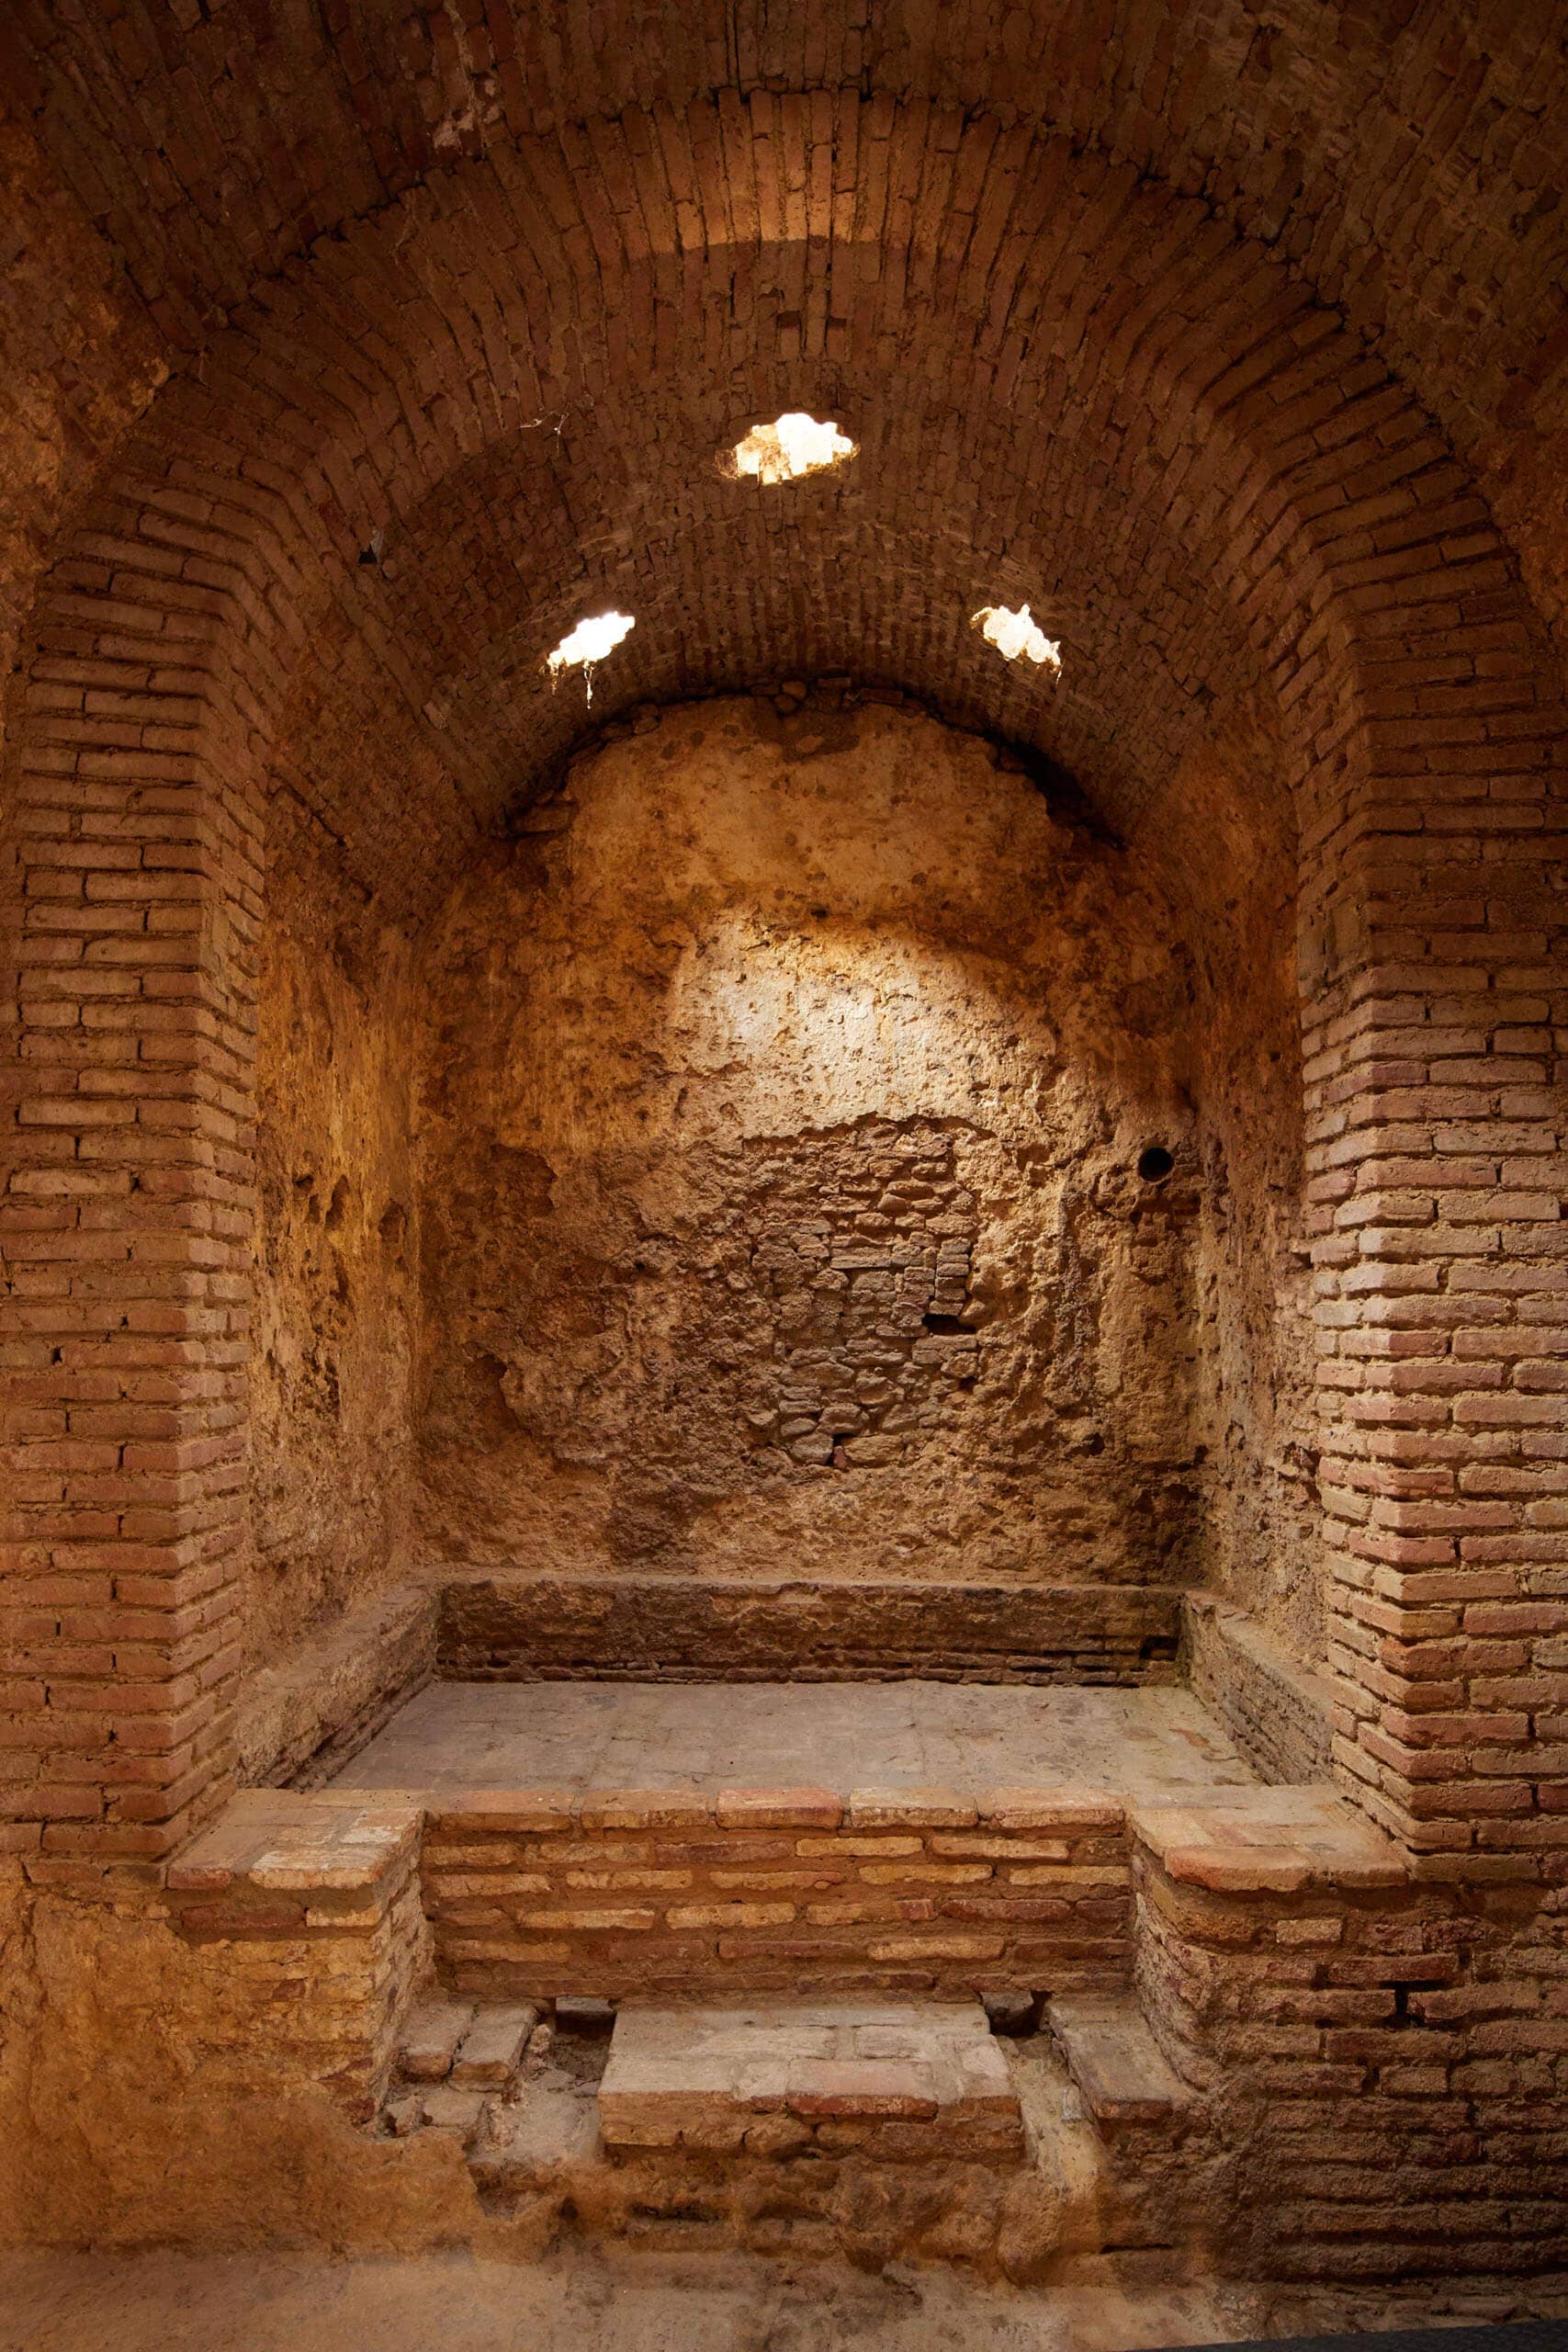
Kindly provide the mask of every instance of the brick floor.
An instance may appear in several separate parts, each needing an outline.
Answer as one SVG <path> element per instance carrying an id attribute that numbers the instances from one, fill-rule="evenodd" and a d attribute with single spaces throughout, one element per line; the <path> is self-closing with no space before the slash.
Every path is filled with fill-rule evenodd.
<path id="1" fill-rule="evenodd" d="M 446 1792 L 477 1788 L 614 1789 L 815 1786 L 908 1791 L 1090 1784 L 1133 1797 L 1193 1798 L 1214 1789 L 1253 1785 L 1256 1779 L 1219 1725 L 1187 1691 L 1163 1689 L 1032 1689 L 908 1681 L 884 1685 L 436 1684 L 419 1693 L 336 1779 L 339 1788 Z"/>

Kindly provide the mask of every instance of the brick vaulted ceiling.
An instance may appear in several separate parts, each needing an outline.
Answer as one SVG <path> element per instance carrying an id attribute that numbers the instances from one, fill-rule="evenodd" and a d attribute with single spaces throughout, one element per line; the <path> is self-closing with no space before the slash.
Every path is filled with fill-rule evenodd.
<path id="1" fill-rule="evenodd" d="M 620 602 L 639 626 L 596 684 L 594 717 L 638 698 L 837 669 L 912 687 L 960 718 L 1032 742 L 1076 771 L 1115 824 L 1130 831 L 1219 704 L 1277 705 L 1280 739 L 1307 723 L 1290 688 L 1322 622 L 1324 578 L 1376 592 L 1372 524 L 1449 534 L 1498 521 L 1546 624 L 1560 623 L 1568 567 L 1558 551 L 1568 418 L 1567 14 L 1551 6 L 1077 0 L 1072 5 L 522 6 L 519 0 L 13 0 L 1 32 L 10 117 L 103 254 L 97 291 L 115 325 L 80 342 L 99 375 L 64 398 L 90 407 L 99 485 L 62 487 L 49 518 L 75 524 L 74 561 L 130 528 L 152 484 L 175 500 L 223 474 L 238 508 L 271 503 L 265 555 L 238 561 L 257 608 L 243 709 L 265 732 L 277 798 L 399 915 L 430 905 L 472 842 L 581 730 L 581 684 L 547 685 L 541 656 L 581 612 Z M 787 404 L 840 416 L 863 446 L 843 472 L 772 493 L 724 480 L 715 458 L 748 424 Z M 963 625 L 989 596 L 1031 601 L 1066 652 L 1059 687 L 1008 671 Z M 1317 548 L 1288 594 L 1261 588 L 1282 529 L 1267 501 L 1289 469 L 1294 529 Z M 1353 410 L 1389 463 L 1334 479 L 1335 420 Z M 1361 503 L 1361 536 L 1323 519 Z M 1274 456 L 1257 465 L 1266 405 Z"/>

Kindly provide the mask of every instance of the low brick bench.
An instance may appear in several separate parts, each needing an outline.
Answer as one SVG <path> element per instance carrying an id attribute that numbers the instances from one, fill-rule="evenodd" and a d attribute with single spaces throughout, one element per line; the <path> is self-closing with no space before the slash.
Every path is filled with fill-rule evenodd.
<path id="1" fill-rule="evenodd" d="M 808 1579 L 759 1582 L 683 1577 L 555 1577 L 478 1574 L 448 1580 L 440 1591 L 437 1650 L 440 1673 L 455 1679 L 634 1679 L 643 1681 L 895 1680 L 908 1679 L 1072 1686 L 1177 1682 L 1182 1595 L 1179 1588 L 1142 1585 L 1059 1585 Z"/>
<path id="2" fill-rule="evenodd" d="M 1138 1804 L 1128 1810 L 1133 1841 L 1174 1882 L 1224 1894 L 1292 1896 L 1304 1892 L 1387 1889 L 1403 1885 L 1412 1876 L 1409 1859 L 1329 1786 L 1275 1786 L 1219 1790 L 1193 1802 Z"/>
<path id="3" fill-rule="evenodd" d="M 1121 1803 L 1094 1789 L 1046 1788 L 964 1794 L 949 1790 L 743 1790 L 709 1796 L 673 1790 L 576 1792 L 478 1791 L 432 1800 L 423 1851 L 423 1897 L 441 1974 L 451 1991 L 492 1998 L 552 1996 L 561 1993 L 714 1998 L 751 1994 L 937 1993 L 952 1997 L 1000 1989 L 1061 1990 L 1124 1983 L 1130 1956 L 1130 1875 Z"/>

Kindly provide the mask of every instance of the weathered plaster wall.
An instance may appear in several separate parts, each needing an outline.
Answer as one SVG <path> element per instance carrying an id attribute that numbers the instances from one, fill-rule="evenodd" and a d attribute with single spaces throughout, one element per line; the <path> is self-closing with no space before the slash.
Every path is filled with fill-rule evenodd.
<path id="1" fill-rule="evenodd" d="M 416 1215 L 411 1125 L 412 951 L 396 933 L 344 922 L 322 876 L 307 885 L 274 882 L 265 948 L 258 1048 L 258 1232 L 250 1390 L 250 1464 L 254 1543 L 245 1623 L 249 1663 L 273 1668 L 304 1634 L 406 1571 L 409 1546 L 410 1427 Z"/>
<path id="2" fill-rule="evenodd" d="M 1202 1213 L 1199 1261 L 1211 1430 L 1209 1564 L 1212 1580 L 1305 1657 L 1321 1657 L 1325 1637 L 1317 1554 L 1316 1420 L 1312 1323 L 1313 1283 L 1305 1227 L 1298 981 L 1295 822 L 1278 741 L 1256 710 L 1242 704 L 1176 770 L 1139 840 L 1172 896 L 1194 978 L 1195 1008 L 1185 1038 L 1199 1117 Z"/>
<path id="3" fill-rule="evenodd" d="M 1204 1568 L 1213 1274 L 1202 1262 L 1203 1189 L 1215 1166 L 1195 1107 L 1197 976 L 1167 903 L 1126 855 L 1059 821 L 1029 779 L 918 711 L 830 693 L 787 713 L 770 700 L 725 700 L 652 713 L 574 766 L 564 793 L 457 893 L 432 949 L 421 1115 L 425 1341 L 418 1405 L 427 1544 L 436 1559 L 554 1567 L 650 1566 L 731 1573 L 1150 1580 L 1194 1577 Z M 1139 1153 L 1158 1143 L 1175 1157 L 1163 1182 L 1139 1178 Z"/>

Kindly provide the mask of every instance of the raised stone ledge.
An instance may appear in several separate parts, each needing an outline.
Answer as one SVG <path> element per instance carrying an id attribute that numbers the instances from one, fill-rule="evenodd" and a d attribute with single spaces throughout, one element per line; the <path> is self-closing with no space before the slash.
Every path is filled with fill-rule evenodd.
<path id="1" fill-rule="evenodd" d="M 1203 1804 L 1132 1805 L 1127 1817 L 1134 1845 L 1147 1853 L 1172 1880 L 1228 1894 L 1292 1894 L 1308 1891 L 1387 1888 L 1405 1883 L 1412 1874 L 1409 1857 L 1327 1788 L 1270 1787 L 1224 1791 Z"/>
<path id="2" fill-rule="evenodd" d="M 934 1584 L 919 1581 L 749 1583 L 685 1577 L 585 1577 L 489 1575 L 450 1579 L 441 1589 L 438 1646 L 441 1671 L 466 1679 L 811 1680 L 900 1679 L 924 1677 L 1024 1684 L 1174 1682 L 1180 1630 L 1180 1590 L 1149 1586 Z"/>
<path id="3" fill-rule="evenodd" d="M 299 1792 L 255 1789 L 239 1792 L 217 1821 L 166 1869 L 164 1884 L 173 1917 L 186 1934 L 277 1934 L 294 1924 L 301 1928 L 342 1925 L 353 1914 L 378 1918 L 417 1866 L 423 1811 L 416 1800 L 352 1792 Z"/>
<path id="4" fill-rule="evenodd" d="M 1131 1996 L 1082 1995 L 1056 1997 L 1046 2004 L 1045 2019 L 1089 2115 L 1098 2127 L 1161 2122 L 1179 2113 L 1189 2104 L 1190 2093 L 1157 2045 L 1140 2008 Z"/>
<path id="5" fill-rule="evenodd" d="M 477 1789 L 441 1792 L 426 1801 L 432 1825 L 520 1834 L 583 1829 L 634 1832 L 719 1829 L 836 1829 L 898 1831 L 987 1827 L 1004 1831 L 1118 1832 L 1124 1824 L 1123 1801 L 1090 1786 L 1069 1785 L 1032 1788 L 1002 1787 L 971 1794 L 945 1788 L 852 1789 L 843 1795 L 824 1788 L 753 1788 L 718 1791 L 711 1796 L 689 1788 L 608 1790 Z M 342 1804 L 365 1794 L 344 1790 L 320 1792 Z M 418 1805 L 412 1792 L 396 1802 Z"/>

